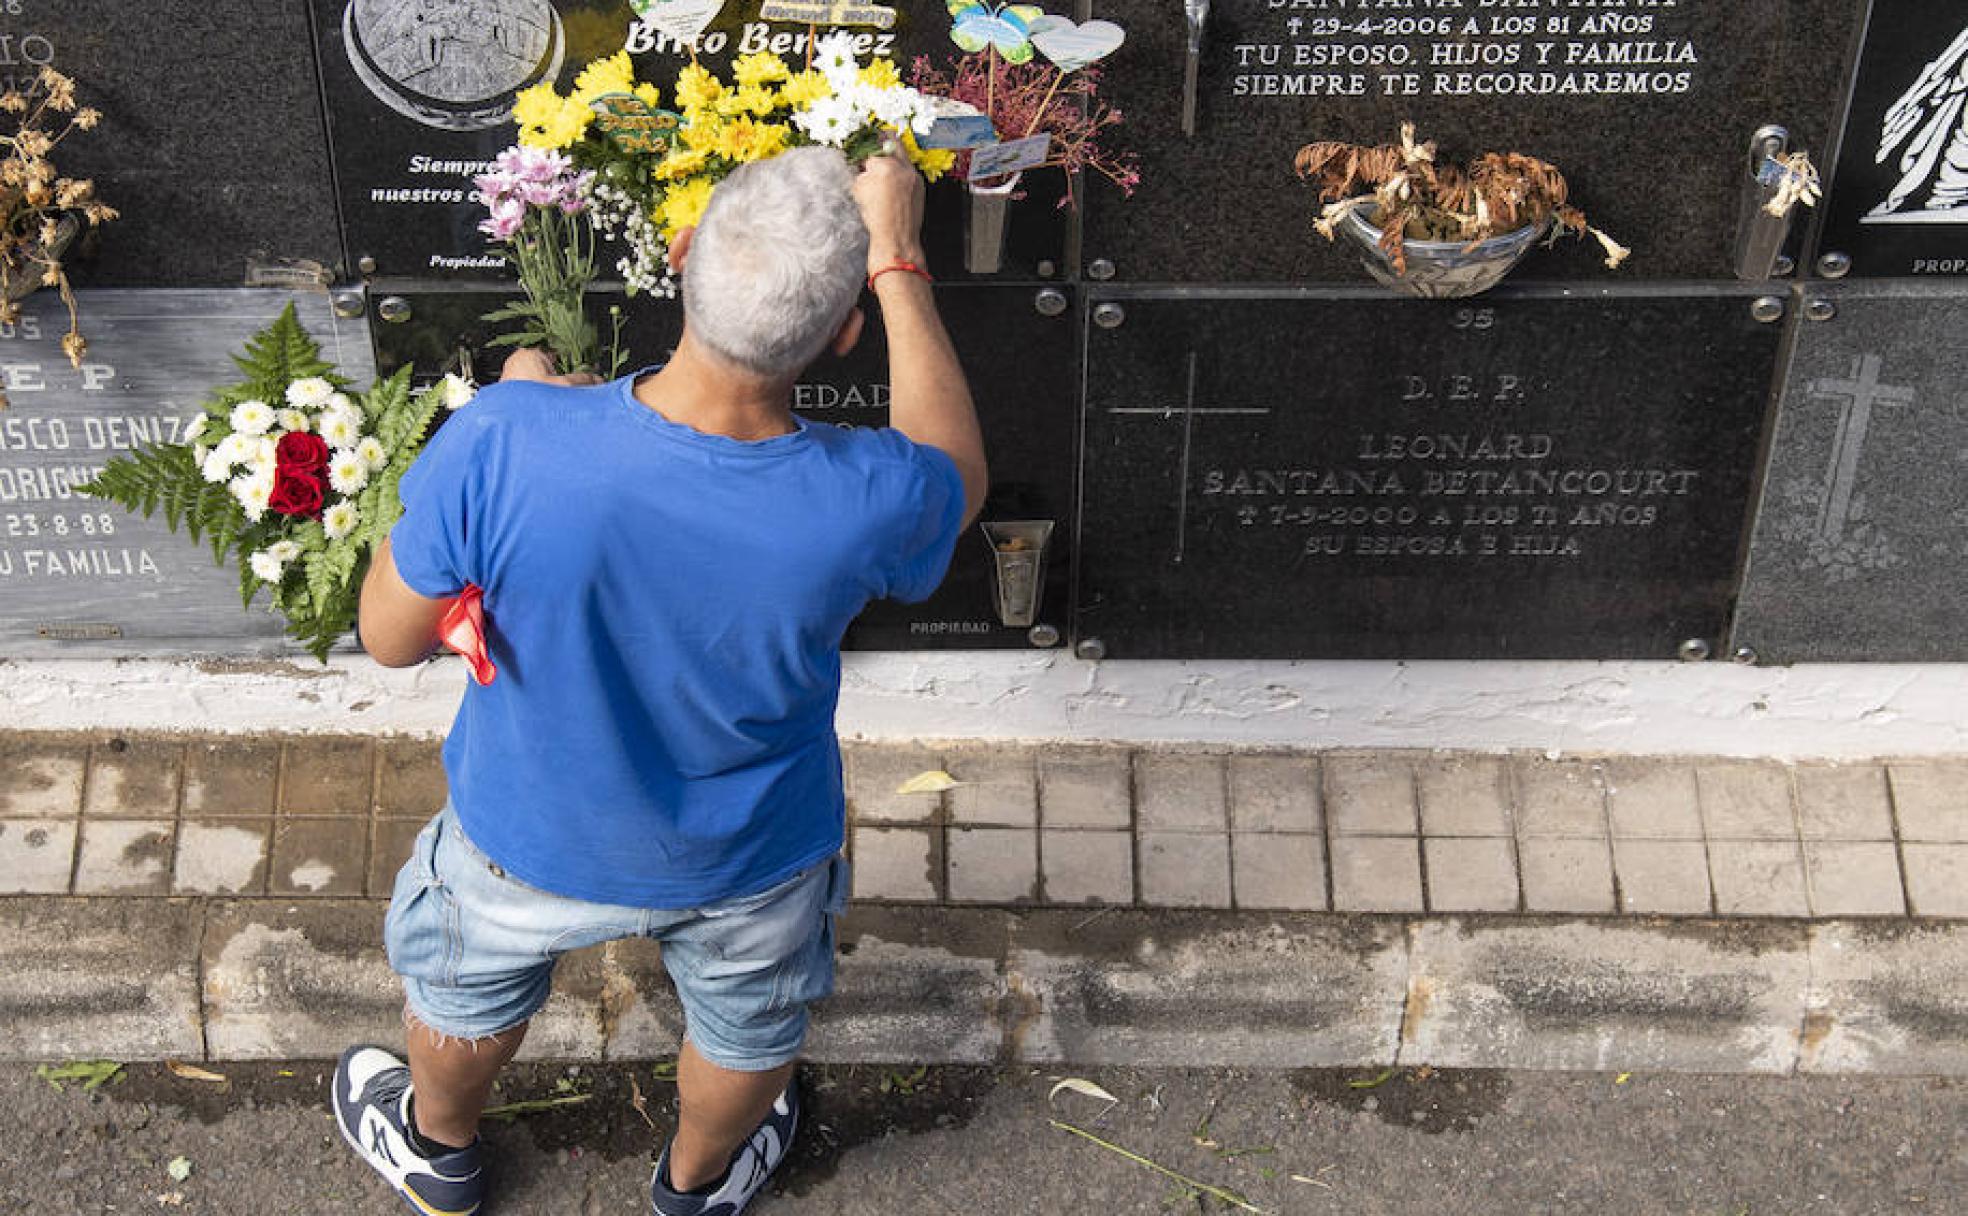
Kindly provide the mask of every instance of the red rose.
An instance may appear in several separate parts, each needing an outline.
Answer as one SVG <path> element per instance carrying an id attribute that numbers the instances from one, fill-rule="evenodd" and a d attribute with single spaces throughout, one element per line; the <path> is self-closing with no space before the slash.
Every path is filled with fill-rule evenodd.
<path id="1" fill-rule="evenodd" d="M 281 473 L 302 473 L 313 475 L 326 466 L 330 457 L 329 445 L 318 435 L 299 431 L 286 434 L 278 441 L 276 452 L 277 471 Z"/>
<path id="2" fill-rule="evenodd" d="M 283 515 L 313 517 L 323 509 L 324 489 L 319 478 L 283 467 L 277 469 L 275 484 L 268 502 L 270 509 Z"/>

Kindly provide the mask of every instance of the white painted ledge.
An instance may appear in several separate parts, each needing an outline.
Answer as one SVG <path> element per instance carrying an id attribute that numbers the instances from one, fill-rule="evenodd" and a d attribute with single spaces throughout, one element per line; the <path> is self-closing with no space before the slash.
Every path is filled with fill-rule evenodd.
<path id="1" fill-rule="evenodd" d="M 1425 748 L 1632 754 L 1711 754 L 1796 759 L 1968 754 L 1968 665 L 1814 665 L 1784 668 L 1645 662 L 1080 662 L 1059 652 L 849 654 L 839 717 L 841 733 L 872 738 L 946 738 L 1194 743 L 1305 748 Z M 338 656 L 326 669 L 309 661 L 171 660 L 0 660 L 0 728 L 19 730 L 155 730 L 239 733 L 292 732 L 440 735 L 447 729 L 466 678 L 462 664 L 449 660 L 406 671 L 387 671 L 358 656 Z"/>

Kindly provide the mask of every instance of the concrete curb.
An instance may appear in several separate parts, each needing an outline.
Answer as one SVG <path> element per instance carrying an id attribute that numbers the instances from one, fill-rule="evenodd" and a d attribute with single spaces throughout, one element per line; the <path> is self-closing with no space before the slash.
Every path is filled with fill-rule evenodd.
<path id="1" fill-rule="evenodd" d="M 927 908 L 856 904 L 843 921 L 839 992 L 818 1014 L 809 1054 L 818 1061 L 1277 1067 L 1421 1065 L 1524 1069 L 1968 1075 L 1968 924 L 1900 921 L 1778 921 L 1525 917 L 1416 917 Z M 365 900 L 12 898 L 0 899 L 0 1059 L 329 1058 L 351 1041 L 399 1039 L 399 994 L 380 947 L 382 904 Z M 568 957 L 525 1049 L 535 1059 L 645 1059 L 674 1053 L 682 1020 L 652 944 L 621 942 Z"/>

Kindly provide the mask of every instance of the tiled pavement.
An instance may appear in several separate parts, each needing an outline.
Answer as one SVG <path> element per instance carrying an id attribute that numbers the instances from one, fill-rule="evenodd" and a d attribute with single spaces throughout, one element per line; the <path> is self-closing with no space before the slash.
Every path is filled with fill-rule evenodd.
<path id="1" fill-rule="evenodd" d="M 1408 913 L 1518 913 L 1767 918 L 1968 918 L 1968 759 L 1807 765 L 1677 758 L 1562 758 L 1414 752 L 1266 753 L 1083 746 L 848 744 L 846 755 L 856 899 L 871 902 Z M 0 733 L 0 894 L 383 897 L 420 824 L 443 803 L 444 781 L 435 743 L 389 739 L 296 737 L 130 738 Z M 897 794 L 904 780 L 940 768 L 961 783 L 942 794 Z"/>

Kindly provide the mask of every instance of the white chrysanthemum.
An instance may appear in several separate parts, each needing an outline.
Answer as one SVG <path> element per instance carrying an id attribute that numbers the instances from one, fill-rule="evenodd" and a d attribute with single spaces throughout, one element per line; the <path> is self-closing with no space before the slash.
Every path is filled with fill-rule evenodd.
<path id="1" fill-rule="evenodd" d="M 318 433 L 333 449 L 353 449 L 361 440 L 359 415 L 339 410 L 331 410 L 321 415 L 318 422 Z"/>
<path id="2" fill-rule="evenodd" d="M 282 540 L 268 546 L 264 552 L 272 555 L 275 559 L 283 564 L 294 560 L 299 557 L 302 551 L 300 545 L 290 540 Z"/>
<path id="3" fill-rule="evenodd" d="M 253 476 L 234 478 L 230 485 L 235 498 L 252 522 L 259 523 L 267 510 L 274 483 L 272 478 Z"/>
<path id="4" fill-rule="evenodd" d="M 272 480 L 277 472 L 277 458 L 273 452 L 264 451 L 255 453 L 247 465 L 247 475 L 257 478 Z"/>
<path id="5" fill-rule="evenodd" d="M 330 486 L 337 492 L 346 495 L 352 495 L 361 491 L 368 483 L 370 475 L 369 466 L 355 450 L 339 453 L 332 458 L 328 466 Z"/>
<path id="6" fill-rule="evenodd" d="M 447 411 L 456 411 L 473 400 L 477 392 L 477 387 L 468 379 L 455 373 L 447 373 L 436 387 Z"/>
<path id="7" fill-rule="evenodd" d="M 284 431 L 306 433 L 311 425 L 308 415 L 303 410 L 290 408 L 277 411 L 278 426 Z"/>
<path id="8" fill-rule="evenodd" d="M 195 444 L 192 448 L 195 462 L 201 466 L 205 464 L 212 452 L 212 448 Z"/>
<path id="9" fill-rule="evenodd" d="M 250 436 L 264 435 L 276 421 L 273 409 L 264 402 L 257 400 L 247 400 L 236 405 L 230 415 L 230 426 L 235 434 Z"/>
<path id="10" fill-rule="evenodd" d="M 360 516 L 356 507 L 351 503 L 344 501 L 328 507 L 321 518 L 327 539 L 334 540 L 343 539 L 352 532 L 360 521 Z"/>
<path id="11" fill-rule="evenodd" d="M 227 457 L 222 444 L 220 449 L 211 451 L 201 462 L 204 480 L 213 484 L 224 482 L 230 478 L 234 465 Z"/>
<path id="12" fill-rule="evenodd" d="M 345 393 L 337 392 L 330 397 L 325 410 L 351 415 L 359 428 L 366 416 L 360 405 Z"/>
<path id="13" fill-rule="evenodd" d="M 263 582 L 271 584 L 279 582 L 284 574 L 285 564 L 268 551 L 261 551 L 250 555 L 249 566 L 253 574 Z"/>
<path id="14" fill-rule="evenodd" d="M 848 100 L 838 97 L 830 97 L 814 102 L 807 111 L 796 116 L 794 120 L 816 143 L 834 147 L 841 147 L 861 125 Z"/>
<path id="15" fill-rule="evenodd" d="M 838 92 L 858 76 L 859 66 L 855 51 L 855 36 L 843 30 L 820 39 L 814 44 L 813 67 L 821 71 Z"/>
<path id="16" fill-rule="evenodd" d="M 323 408 L 336 393 L 335 387 L 328 380 L 318 377 L 309 377 L 292 382 L 285 393 L 288 404 L 297 408 L 313 410 Z"/>
<path id="17" fill-rule="evenodd" d="M 201 413 L 186 426 L 180 438 L 181 443 L 192 443 L 202 435 L 209 421 L 209 416 Z"/>
<path id="18" fill-rule="evenodd" d="M 355 453 L 370 471 L 380 470 L 389 461 L 389 454 L 378 439 L 366 436 L 354 449 Z"/>

